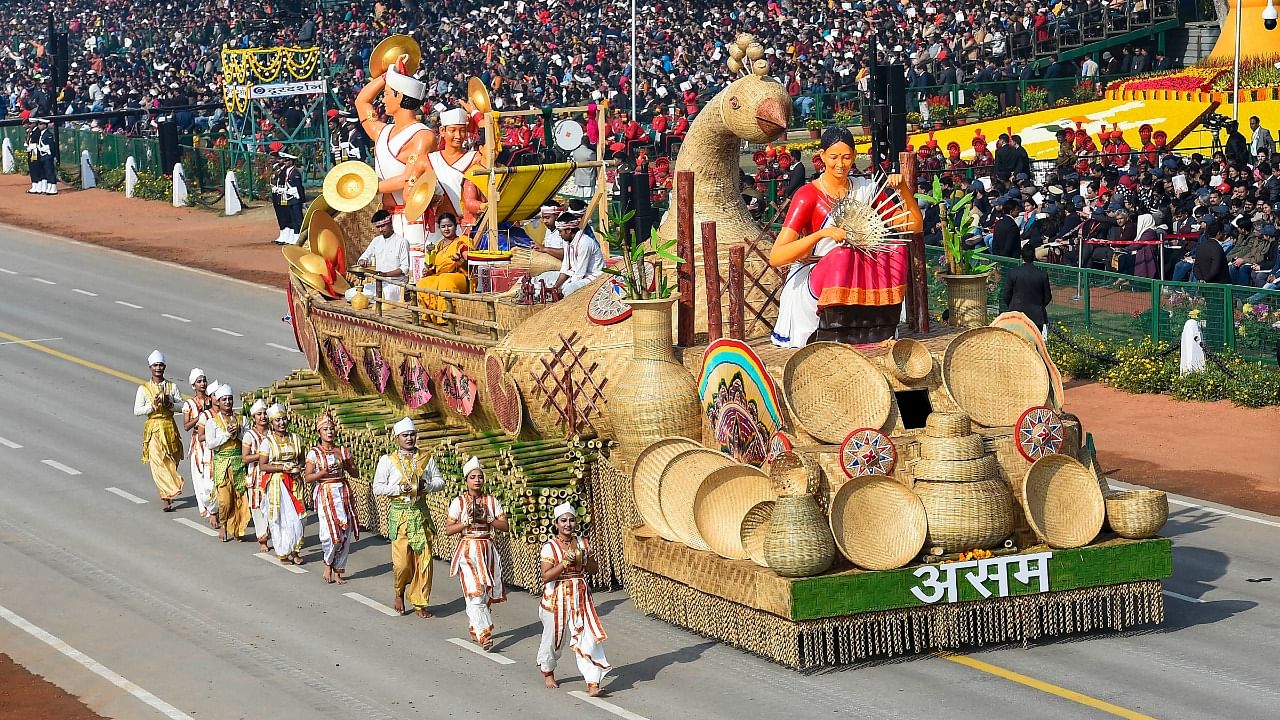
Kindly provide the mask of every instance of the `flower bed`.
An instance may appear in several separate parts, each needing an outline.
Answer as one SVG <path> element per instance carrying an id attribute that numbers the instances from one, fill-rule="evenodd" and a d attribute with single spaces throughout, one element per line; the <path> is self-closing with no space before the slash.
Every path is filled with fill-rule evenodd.
<path id="1" fill-rule="evenodd" d="M 1216 80 L 1228 70 L 1224 68 L 1210 67 L 1196 67 L 1169 73 L 1146 76 L 1123 82 L 1112 88 L 1123 91 L 1165 91 L 1188 92 L 1206 92 L 1212 89 Z"/>

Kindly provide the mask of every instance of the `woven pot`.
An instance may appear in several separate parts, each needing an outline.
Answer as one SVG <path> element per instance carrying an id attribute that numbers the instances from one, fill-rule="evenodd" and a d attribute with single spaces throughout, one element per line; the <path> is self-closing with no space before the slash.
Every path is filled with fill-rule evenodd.
<path id="1" fill-rule="evenodd" d="M 834 561 L 836 550 L 834 539 L 828 523 L 819 506 L 815 497 L 811 495 L 780 496 L 775 502 L 768 532 L 764 545 L 764 558 L 769 568 L 784 577 L 805 577 L 819 574 L 829 569 Z"/>
<path id="2" fill-rule="evenodd" d="M 968 435 L 972 433 L 972 425 L 970 416 L 964 413 L 956 412 L 942 412 L 934 411 L 926 418 L 925 436 L 933 438 L 948 438 Z"/>
<path id="3" fill-rule="evenodd" d="M 989 273 L 974 275 L 956 275 L 944 274 L 940 275 L 946 287 L 950 320 L 950 324 L 968 329 L 988 326 L 989 322 L 987 300 L 987 281 Z"/>
<path id="4" fill-rule="evenodd" d="M 909 384 L 921 381 L 928 377 L 933 368 L 933 357 L 927 347 L 920 341 L 908 338 L 904 338 L 897 341 L 892 347 L 890 353 L 894 366 L 895 375 L 905 384 Z"/>
<path id="5" fill-rule="evenodd" d="M 1132 539 L 1146 539 L 1156 536 L 1167 520 L 1168 514 L 1168 503 L 1167 496 L 1163 491 L 1147 490 L 1112 490 L 1105 495 L 1105 503 L 1107 519 L 1113 530 L 1121 537 Z"/>
<path id="6" fill-rule="evenodd" d="M 985 455 L 985 445 L 982 437 L 978 433 L 946 438 L 922 437 L 919 442 L 921 457 L 926 460 L 939 461 L 960 461 L 980 459 Z"/>
<path id="7" fill-rule="evenodd" d="M 614 379 L 616 390 L 609 396 L 608 407 L 619 448 L 614 461 L 625 471 L 629 471 L 640 452 L 654 442 L 669 436 L 701 437 L 701 416 L 696 382 L 688 370 L 675 359 L 672 342 L 672 308 L 679 295 L 674 294 L 669 298 L 653 300 L 626 300 L 633 312 L 629 322 L 633 336 L 633 350 L 631 359 Z"/>
<path id="8" fill-rule="evenodd" d="M 913 489 L 925 507 L 929 530 L 924 546 L 934 552 L 933 548 L 940 548 L 943 553 L 959 552 L 979 548 L 989 549 L 996 547 L 1014 532 L 1014 499 L 1008 484 L 998 477 L 970 482 L 949 482 L 917 479 Z"/>

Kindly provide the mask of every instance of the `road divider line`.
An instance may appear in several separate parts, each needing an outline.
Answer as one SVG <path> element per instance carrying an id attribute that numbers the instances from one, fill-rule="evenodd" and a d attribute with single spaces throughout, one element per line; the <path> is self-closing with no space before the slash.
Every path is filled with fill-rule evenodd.
<path id="1" fill-rule="evenodd" d="M 143 306 L 120 300 L 116 300 L 114 303 L 120 305 L 134 309 L 143 309 Z"/>
<path id="2" fill-rule="evenodd" d="M 1204 511 L 1252 522 L 1273 527 L 1280 527 L 1280 522 L 1251 516 L 1219 508 L 1191 503 L 1170 498 L 1168 504 L 1198 509 Z"/>
<path id="3" fill-rule="evenodd" d="M 400 618 L 401 614 L 396 612 L 394 609 L 356 592 L 345 592 L 344 596 L 364 605 L 372 608 L 386 615 Z"/>
<path id="4" fill-rule="evenodd" d="M 1168 590 L 1163 590 L 1163 594 L 1170 597 L 1184 601 L 1193 603 L 1202 604 L 1206 602 L 1205 600 L 1192 597 Z"/>
<path id="5" fill-rule="evenodd" d="M 77 288 L 74 288 L 72 291 L 76 293 L 90 297 L 98 297 L 98 294 L 93 292 Z"/>
<path id="6" fill-rule="evenodd" d="M 20 449 L 24 447 L 22 445 L 2 437 L 0 437 L 0 444 L 12 449 Z"/>
<path id="7" fill-rule="evenodd" d="M 4 268 L 0 268 L 0 273 L 11 275 L 18 275 L 18 272 L 10 269 Z"/>
<path id="8" fill-rule="evenodd" d="M 219 327 L 214 327 L 210 330 L 231 336 L 236 337 L 243 337 L 243 334 L 229 330 Z"/>
<path id="9" fill-rule="evenodd" d="M 591 697 L 587 692 L 578 690 L 568 692 L 569 695 L 591 704 L 626 720 L 649 720 L 645 717 L 629 711 L 614 704 L 599 698 Z"/>
<path id="10" fill-rule="evenodd" d="M 496 653 L 487 652 L 470 641 L 457 638 L 447 638 L 448 642 L 486 658 L 503 665 L 514 664 L 515 661 L 511 659 Z"/>
<path id="11" fill-rule="evenodd" d="M 185 323 L 191 322 L 189 319 L 182 317 L 166 313 L 162 313 L 161 316 L 165 318 Z"/>
<path id="12" fill-rule="evenodd" d="M 277 557 L 268 553 L 259 552 L 254 554 L 254 556 L 286 570 L 292 573 L 299 574 L 307 573 L 306 569 L 290 564 L 280 563 Z"/>
<path id="13" fill-rule="evenodd" d="M 206 535 L 213 537 L 217 537 L 219 533 L 217 530 L 188 518 L 174 518 L 175 522 L 188 526 Z"/>
<path id="14" fill-rule="evenodd" d="M 139 385 L 146 383 L 147 379 L 127 374 L 88 360 L 57 350 L 37 344 L 31 344 L 33 342 L 0 330 L 0 339 L 8 340 L 18 344 L 22 344 L 30 349 L 45 353 L 53 356 L 111 376 L 124 381 Z"/>
<path id="15" fill-rule="evenodd" d="M 54 338 L 47 338 L 17 341 L 10 341 L 0 342 L 0 346 L 16 344 L 30 344 L 47 342 L 61 340 L 64 338 L 58 337 Z"/>
<path id="16" fill-rule="evenodd" d="M 55 281 L 48 280 L 40 277 L 31 277 L 32 280 L 38 283 L 49 285 L 58 285 Z"/>
<path id="17" fill-rule="evenodd" d="M 269 347 L 270 347 L 289 352 L 296 353 L 300 352 L 298 349 L 294 348 L 287 347 L 273 342 L 264 343 Z"/>
<path id="18" fill-rule="evenodd" d="M 81 471 L 54 460 L 50 459 L 45 459 L 40 462 L 46 465 L 62 472 L 68 475 L 74 476 L 81 475 Z"/>
<path id="19" fill-rule="evenodd" d="M 0 606 L 0 617 L 24 632 L 49 646 L 115 686 L 127 692 L 134 697 L 172 720 L 194 720 L 193 718 L 71 646 L 52 634 L 35 625 L 3 606 Z"/>
<path id="20" fill-rule="evenodd" d="M 938 656 L 945 660 L 996 676 L 1006 680 L 1026 686 L 1057 697 L 1077 703 L 1126 720 L 1156 720 L 1152 717 L 1107 702 L 1102 700 L 979 660 L 969 656 L 939 652 Z"/>
<path id="21" fill-rule="evenodd" d="M 149 501 L 115 487 L 107 487 L 105 490 L 136 504 L 145 504 Z"/>

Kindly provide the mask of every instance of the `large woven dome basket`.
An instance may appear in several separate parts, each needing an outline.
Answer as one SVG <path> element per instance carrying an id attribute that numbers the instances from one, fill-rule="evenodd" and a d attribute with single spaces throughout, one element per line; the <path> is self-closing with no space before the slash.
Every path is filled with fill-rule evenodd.
<path id="1" fill-rule="evenodd" d="M 1052 454 L 1040 458 L 1028 470 L 1023 480 L 1022 503 L 1028 523 L 1039 538 L 1054 548 L 1072 548 L 1084 546 L 1093 540 L 1100 532 L 1105 515 L 1104 500 L 1095 476 L 1077 460 L 1066 455 Z"/>
<path id="2" fill-rule="evenodd" d="M 838 444 L 854 430 L 861 428 L 884 429 L 893 412 L 894 398 L 888 380 L 880 370 L 855 349 L 843 344 L 831 342 L 817 342 L 804 347 L 789 358 L 784 369 L 783 383 L 785 395 L 795 421 L 807 432 L 825 443 Z"/>
<path id="3" fill-rule="evenodd" d="M 647 525 L 665 539 L 678 542 L 678 537 L 665 522 L 659 503 L 659 483 L 663 472 L 674 457 L 683 451 L 702 447 L 699 443 L 688 438 L 678 437 L 670 437 L 656 441 L 643 450 L 638 456 L 632 472 L 632 492 L 637 512 Z"/>
<path id="4" fill-rule="evenodd" d="M 693 507 L 696 527 L 699 534 L 714 553 L 731 560 L 744 560 L 749 558 L 749 552 L 742 543 L 742 525 L 748 513 L 758 504 L 776 499 L 768 475 L 749 465 L 731 465 L 711 472 L 702 482 L 694 498 Z"/>
<path id="5" fill-rule="evenodd" d="M 697 550 L 711 550 L 698 531 L 694 511 L 694 500 L 703 481 L 714 471 L 737 463 L 719 452 L 700 447 L 682 451 L 668 463 L 661 476 L 659 486 L 659 503 L 666 524 L 676 537 L 673 539 Z"/>
<path id="6" fill-rule="evenodd" d="M 942 374 L 944 385 L 955 401 L 977 424 L 987 427 L 1013 426 L 1027 408 L 1046 404 L 1049 400 L 1050 384 L 1048 371 L 1038 352 L 1015 334 L 1005 329 L 986 327 L 969 330 L 956 337 L 945 351 L 942 366 Z"/>
<path id="7" fill-rule="evenodd" d="M 927 532 L 927 519 L 924 505 L 911 490 L 893 478 L 881 475 L 869 475 L 853 479 L 841 486 L 832 500 L 829 515 L 831 527 L 837 546 L 845 557 L 857 566 L 871 570 L 886 570 L 902 567 L 918 555 L 924 544 Z"/>

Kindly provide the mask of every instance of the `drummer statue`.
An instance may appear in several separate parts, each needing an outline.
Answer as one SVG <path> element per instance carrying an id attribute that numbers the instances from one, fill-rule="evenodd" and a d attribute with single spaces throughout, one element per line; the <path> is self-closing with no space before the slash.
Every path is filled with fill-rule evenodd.
<path id="1" fill-rule="evenodd" d="M 396 63 L 388 65 L 385 72 L 375 76 L 358 94 L 355 104 L 362 130 L 374 141 L 375 165 L 379 181 L 377 190 L 383 194 L 383 208 L 391 215 L 394 231 L 409 242 L 411 267 L 416 255 L 417 267 L 421 267 L 426 248 L 425 230 L 421 218 L 409 219 L 405 217 L 405 191 L 412 186 L 413 181 L 429 164 L 427 157 L 436 147 L 436 136 L 417 119 L 426 93 L 426 85 L 405 71 L 411 55 L 402 54 Z M 373 102 L 381 94 L 384 109 L 393 122 L 386 123 L 379 120 Z"/>

